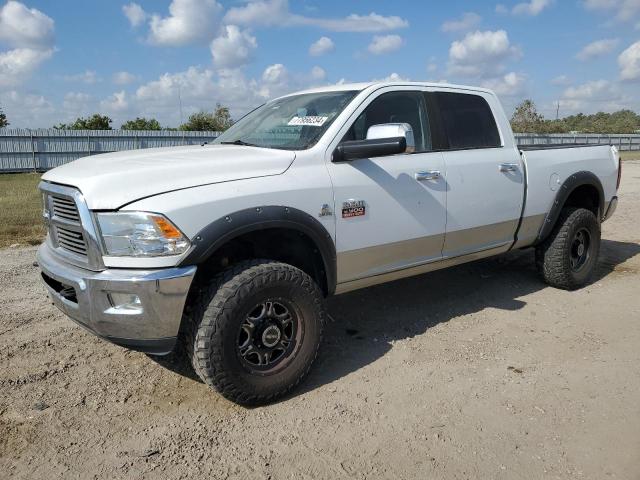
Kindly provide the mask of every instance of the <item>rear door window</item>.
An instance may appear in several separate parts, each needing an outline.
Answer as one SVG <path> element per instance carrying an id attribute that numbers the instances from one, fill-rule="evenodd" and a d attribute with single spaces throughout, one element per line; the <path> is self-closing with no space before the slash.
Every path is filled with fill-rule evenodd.
<path id="1" fill-rule="evenodd" d="M 448 139 L 448 149 L 492 148 L 501 146 L 500 135 L 492 111 L 484 98 L 478 95 L 457 93 L 435 92 L 435 97 L 445 135 Z"/>

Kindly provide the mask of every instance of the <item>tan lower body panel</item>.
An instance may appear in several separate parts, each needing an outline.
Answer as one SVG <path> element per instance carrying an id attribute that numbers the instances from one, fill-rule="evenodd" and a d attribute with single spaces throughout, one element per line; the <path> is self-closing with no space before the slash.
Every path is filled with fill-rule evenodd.
<path id="1" fill-rule="evenodd" d="M 506 222 L 447 233 L 445 240 L 444 235 L 437 235 L 344 252 L 338 254 L 338 283 L 335 294 L 344 293 L 350 291 L 472 261 L 505 252 L 511 247 L 518 220 L 511 220 Z M 523 219 L 519 235 L 518 248 L 530 245 L 535 238 L 545 215 L 537 215 Z M 445 249 L 443 257 L 443 243 Z"/>

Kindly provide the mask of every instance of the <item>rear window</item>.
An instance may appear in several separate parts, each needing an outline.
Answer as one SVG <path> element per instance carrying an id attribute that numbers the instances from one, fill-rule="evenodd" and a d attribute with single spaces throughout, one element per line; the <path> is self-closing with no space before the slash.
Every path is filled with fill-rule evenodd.
<path id="1" fill-rule="evenodd" d="M 492 111 L 484 98 L 479 95 L 437 92 L 436 96 L 445 132 L 448 138 L 450 149 L 490 148 L 501 146 L 499 132 Z"/>

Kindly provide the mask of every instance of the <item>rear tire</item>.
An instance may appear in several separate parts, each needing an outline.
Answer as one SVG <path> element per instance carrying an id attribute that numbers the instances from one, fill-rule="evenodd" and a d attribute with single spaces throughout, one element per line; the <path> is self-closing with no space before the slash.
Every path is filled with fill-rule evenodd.
<path id="1" fill-rule="evenodd" d="M 546 283 L 554 287 L 567 290 L 577 289 L 588 283 L 594 271 L 596 265 L 600 247 L 601 235 L 600 224 L 592 211 L 582 208 L 568 207 L 563 209 L 554 228 L 548 238 L 536 248 L 536 266 Z"/>
<path id="2" fill-rule="evenodd" d="M 233 402 L 244 405 L 257 405 L 267 403 L 285 395 L 298 385 L 307 374 L 318 353 L 325 319 L 324 302 L 321 291 L 309 275 L 290 265 L 268 260 L 253 260 L 240 263 L 220 273 L 203 286 L 185 313 L 185 350 L 198 376 L 208 385 Z"/>

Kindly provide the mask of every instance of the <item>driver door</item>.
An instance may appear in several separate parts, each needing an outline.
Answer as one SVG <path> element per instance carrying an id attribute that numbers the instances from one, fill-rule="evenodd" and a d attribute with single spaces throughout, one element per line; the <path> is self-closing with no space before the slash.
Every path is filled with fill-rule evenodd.
<path id="1" fill-rule="evenodd" d="M 389 123 L 408 123 L 412 128 L 416 145 L 415 152 L 372 158 L 363 158 L 339 163 L 328 161 L 327 165 L 333 183 L 336 225 L 336 243 L 338 258 L 338 283 L 344 283 L 415 266 L 441 258 L 444 240 L 446 216 L 446 186 L 443 154 L 433 151 L 424 93 L 411 88 L 395 89 L 382 89 L 378 95 L 361 106 L 353 115 L 351 124 L 347 124 L 340 135 L 341 141 L 365 139 L 370 126 Z"/>

